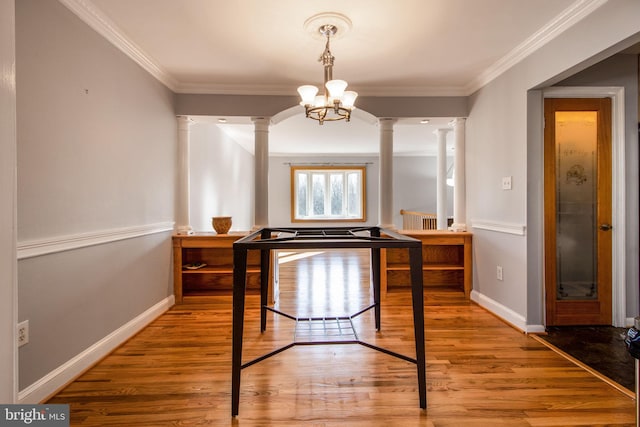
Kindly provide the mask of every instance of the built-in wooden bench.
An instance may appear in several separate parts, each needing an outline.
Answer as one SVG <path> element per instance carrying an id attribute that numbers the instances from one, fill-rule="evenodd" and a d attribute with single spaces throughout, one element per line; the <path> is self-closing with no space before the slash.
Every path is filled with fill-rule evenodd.
<path id="1" fill-rule="evenodd" d="M 424 287 L 437 286 L 455 287 L 464 291 L 465 297 L 469 299 L 472 286 L 472 234 L 468 232 L 455 232 L 443 230 L 400 230 L 399 233 L 415 238 L 422 241 L 423 273 Z M 381 292 L 383 296 L 387 291 L 400 288 L 410 288 L 410 275 L 408 257 L 408 251 L 399 249 L 382 249 L 381 254 Z"/>
<path id="2" fill-rule="evenodd" d="M 233 285 L 233 242 L 247 235 L 246 231 L 220 235 L 212 232 L 200 232 L 189 235 L 173 235 L 174 291 L 176 303 L 181 303 L 185 294 L 197 295 L 221 293 L 230 293 Z M 248 255 L 247 268 L 247 288 L 257 291 L 260 289 L 260 251 L 250 251 Z M 204 268 L 190 269 L 185 266 L 204 262 Z M 269 300 L 273 301 L 272 290 L 272 284 L 270 280 L 269 293 Z"/>
<path id="3" fill-rule="evenodd" d="M 176 303 L 181 303 L 185 295 L 199 295 L 231 292 L 233 281 L 233 242 L 248 234 L 243 232 L 219 235 L 212 232 L 173 236 L 174 288 Z M 425 287 L 436 286 L 454 287 L 464 291 L 465 297 L 469 298 L 472 285 L 472 234 L 467 232 L 459 232 L 432 230 L 400 230 L 398 232 L 423 241 L 423 279 Z M 410 275 L 408 259 L 408 251 L 400 249 L 381 249 L 381 292 L 383 296 L 390 290 L 406 288 L 410 289 Z M 247 285 L 249 289 L 259 290 L 260 278 L 260 251 L 249 251 L 247 269 Z M 269 302 L 275 302 L 274 287 L 277 282 L 278 265 L 273 261 L 269 287 Z M 197 263 L 206 263 L 204 267 L 191 270 L 184 266 Z"/>

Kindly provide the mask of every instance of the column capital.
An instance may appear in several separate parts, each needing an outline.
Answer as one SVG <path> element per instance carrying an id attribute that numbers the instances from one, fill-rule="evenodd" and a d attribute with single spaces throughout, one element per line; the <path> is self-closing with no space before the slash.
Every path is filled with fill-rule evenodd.
<path id="1" fill-rule="evenodd" d="M 268 130 L 269 127 L 271 123 L 271 118 L 269 117 L 252 117 L 251 120 L 254 124 L 255 128 L 255 130 Z"/>
<path id="2" fill-rule="evenodd" d="M 445 135 L 453 129 L 450 128 L 439 128 L 435 130 L 432 132 L 436 135 Z"/>
<path id="3" fill-rule="evenodd" d="M 188 129 L 189 126 L 194 123 L 194 121 L 191 117 L 182 115 L 178 116 L 176 116 L 178 123 L 179 129 Z"/>
<path id="4" fill-rule="evenodd" d="M 466 121 L 466 118 L 462 117 L 458 117 L 460 118 L 455 118 L 450 121 L 449 124 L 452 128 L 453 127 L 460 125 L 464 125 Z"/>
<path id="5" fill-rule="evenodd" d="M 378 121 L 379 126 L 383 129 L 393 129 L 393 125 L 397 122 L 397 118 L 379 118 Z"/>

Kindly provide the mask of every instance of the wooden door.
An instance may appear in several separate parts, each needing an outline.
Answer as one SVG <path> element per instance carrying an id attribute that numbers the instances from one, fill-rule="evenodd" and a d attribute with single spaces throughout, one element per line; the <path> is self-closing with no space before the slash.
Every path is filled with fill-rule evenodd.
<path id="1" fill-rule="evenodd" d="M 610 98 L 584 99 L 571 99 L 549 98 L 545 100 L 544 160 L 545 284 L 546 325 L 612 325 L 612 307 L 611 270 L 612 266 L 611 120 L 611 102 Z"/>

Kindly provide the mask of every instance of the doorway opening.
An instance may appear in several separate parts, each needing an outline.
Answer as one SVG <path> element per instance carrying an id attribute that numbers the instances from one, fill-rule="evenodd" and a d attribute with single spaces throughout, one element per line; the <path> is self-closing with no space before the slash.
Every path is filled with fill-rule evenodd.
<path id="1" fill-rule="evenodd" d="M 611 271 L 610 276 L 610 299 L 603 302 L 609 307 L 609 319 L 606 324 L 621 327 L 625 326 L 626 307 L 625 302 L 625 210 L 624 113 L 624 89 L 617 87 L 554 87 L 544 91 L 545 103 L 548 99 L 559 98 L 605 98 L 611 101 L 611 120 L 605 125 L 610 131 L 610 164 L 611 187 L 607 202 L 611 206 L 610 221 L 600 223 L 594 218 L 594 223 L 597 228 L 596 235 L 610 233 L 611 244 L 610 255 L 599 255 L 609 257 Z M 545 325 L 561 324 L 549 310 L 549 305 L 558 300 L 558 294 L 567 290 L 545 289 Z M 548 271 L 549 260 L 545 258 L 545 283 L 558 278 L 558 270 Z M 569 320 L 567 324 L 599 324 L 603 321 L 591 319 L 587 316 L 577 320 Z M 580 174 L 572 173 L 570 166 L 565 172 L 563 179 L 575 185 L 577 181 L 571 177 L 579 178 Z M 548 224 L 556 221 L 558 217 L 550 217 L 545 205 L 544 229 L 546 235 L 549 230 Z M 549 246 L 557 243 L 545 238 L 545 254 L 548 255 Z M 591 297 L 591 307 L 586 311 L 594 309 L 593 296 L 597 294 L 597 290 Z M 551 249 L 557 263 L 556 248 L 552 246 Z M 545 187 L 545 204 L 547 201 L 549 190 Z M 575 306 L 571 309 L 576 311 L 576 304 L 566 303 Z M 557 237 L 556 230 L 551 230 Z M 600 226 L 606 229 L 601 231 Z M 554 211 L 553 215 L 559 214 Z"/>

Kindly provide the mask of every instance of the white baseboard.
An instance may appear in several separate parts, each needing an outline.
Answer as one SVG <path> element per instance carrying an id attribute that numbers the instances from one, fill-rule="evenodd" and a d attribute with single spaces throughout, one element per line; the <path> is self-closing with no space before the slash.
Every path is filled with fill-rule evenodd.
<path id="1" fill-rule="evenodd" d="M 546 331 L 546 329 L 544 325 L 527 325 L 525 332 L 528 333 L 538 334 L 539 333 L 545 333 Z"/>
<path id="2" fill-rule="evenodd" d="M 526 324 L 526 319 L 522 316 L 510 309 L 490 298 L 474 290 L 472 290 L 470 297 L 472 301 L 476 302 L 478 304 L 517 329 L 525 333 L 543 333 L 547 331 L 544 325 L 532 325 Z M 627 328 L 634 326 L 634 318 L 629 317 L 625 318 L 625 323 L 624 327 Z"/>
<path id="3" fill-rule="evenodd" d="M 127 340 L 133 336 L 174 305 L 176 298 L 172 295 L 162 300 L 141 314 L 88 348 L 26 388 L 18 393 L 18 404 L 36 404 L 41 402 L 52 395 L 84 372 Z"/>
<path id="4" fill-rule="evenodd" d="M 474 290 L 471 291 L 470 299 L 475 302 L 520 331 L 526 333 L 544 333 L 546 330 L 544 325 L 528 325 L 524 316 L 517 313 L 507 307 L 484 295 Z"/>
<path id="5" fill-rule="evenodd" d="M 472 301 L 476 302 L 482 307 L 488 310 L 516 328 L 523 332 L 527 332 L 527 327 L 525 318 L 507 307 L 484 295 L 474 290 L 472 290 L 470 297 Z"/>

